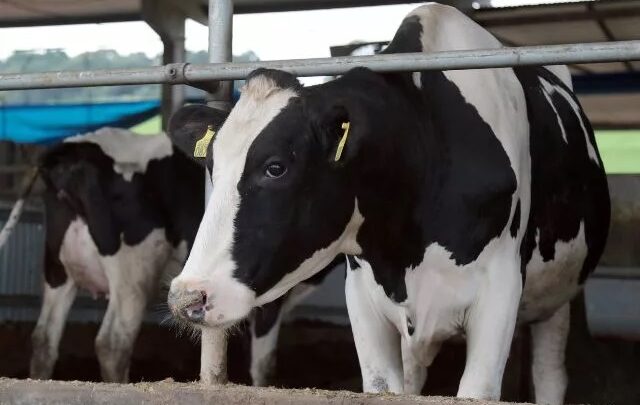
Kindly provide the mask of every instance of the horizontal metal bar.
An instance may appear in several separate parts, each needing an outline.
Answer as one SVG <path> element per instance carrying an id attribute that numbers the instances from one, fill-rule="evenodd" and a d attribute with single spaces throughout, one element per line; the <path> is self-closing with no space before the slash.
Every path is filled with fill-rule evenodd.
<path id="1" fill-rule="evenodd" d="M 490 68 L 531 65 L 547 65 L 581 63 L 592 63 L 640 60 L 640 40 L 600 43 L 558 45 L 424 53 L 385 54 L 370 56 L 354 56 L 326 58 L 234 63 L 221 63 L 194 65 L 188 64 L 175 64 L 150 68 L 16 74 L 0 74 L 0 90 L 51 88 L 162 83 L 183 84 L 192 84 L 205 81 L 244 79 L 252 71 L 258 68 L 282 69 L 298 76 L 340 75 L 355 67 L 366 67 L 379 72 L 437 70 L 452 70 Z"/>

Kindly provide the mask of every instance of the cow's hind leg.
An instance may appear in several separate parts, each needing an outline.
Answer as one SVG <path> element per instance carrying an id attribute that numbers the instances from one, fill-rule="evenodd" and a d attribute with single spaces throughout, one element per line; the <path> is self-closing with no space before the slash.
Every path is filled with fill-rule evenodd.
<path id="1" fill-rule="evenodd" d="M 488 269 L 475 302 L 467 311 L 465 329 L 467 337 L 467 358 L 464 372 L 459 386 L 458 397 L 496 400 L 500 398 L 502 378 L 509 353 L 515 327 L 518 306 L 522 290 L 522 283 L 519 264 L 504 259 L 495 261 Z"/>
<path id="2" fill-rule="evenodd" d="M 47 379 L 51 378 L 56 361 L 58 357 L 58 349 L 69 310 L 76 296 L 77 290 L 75 282 L 68 276 L 66 282 L 56 287 L 51 287 L 46 281 L 44 288 L 43 301 L 40 315 L 35 328 L 32 334 L 32 355 L 30 365 L 30 377 L 36 379 Z"/>
<path id="3" fill-rule="evenodd" d="M 532 371 L 536 404 L 558 405 L 563 403 L 567 384 L 567 375 L 565 367 L 565 351 L 570 325 L 570 306 L 568 302 L 561 307 L 548 319 L 531 325 L 532 351 Z"/>
<path id="4" fill-rule="evenodd" d="M 396 328 L 385 316 L 379 307 L 380 303 L 376 302 L 378 289 L 370 287 L 370 283 L 374 283 L 373 276 L 367 277 L 363 272 L 365 266 L 369 267 L 367 263 L 362 262 L 363 267 L 352 271 L 348 266 L 345 286 L 346 300 L 351 326 L 359 360 L 363 382 L 363 391 L 368 392 L 391 392 L 400 393 L 404 392 L 404 381 L 402 361 L 400 336 Z M 367 268 L 369 276 L 371 270 Z"/>
<path id="5" fill-rule="evenodd" d="M 109 264 L 106 271 L 109 282 L 109 301 L 107 309 L 95 342 L 96 351 L 100 365 L 102 377 L 105 382 L 128 382 L 130 360 L 134 344 L 142 322 L 149 296 L 156 281 L 154 277 L 138 277 L 134 280 L 126 276 L 126 271 L 133 272 L 141 269 L 121 268 Z"/>

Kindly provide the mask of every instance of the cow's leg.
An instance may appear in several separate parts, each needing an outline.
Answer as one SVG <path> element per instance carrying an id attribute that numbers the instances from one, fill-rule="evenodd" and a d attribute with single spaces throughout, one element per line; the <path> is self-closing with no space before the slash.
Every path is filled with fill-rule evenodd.
<path id="1" fill-rule="evenodd" d="M 522 281 L 520 273 L 520 266 L 505 260 L 495 260 L 485 273 L 475 303 L 467 310 L 465 330 L 467 337 L 467 358 L 464 372 L 459 386 L 458 397 L 496 400 L 500 398 L 502 378 L 505 366 L 509 353 L 517 316 L 517 311 L 522 289 Z"/>
<path id="2" fill-rule="evenodd" d="M 275 375 L 276 363 L 276 352 L 278 339 L 282 316 L 282 298 L 268 304 L 256 310 L 251 319 L 251 361 L 250 372 L 254 386 L 267 386 L 272 380 Z"/>
<path id="3" fill-rule="evenodd" d="M 378 289 L 371 289 L 364 280 L 363 269 L 353 270 L 348 269 L 345 286 L 346 302 L 363 381 L 363 391 L 368 392 L 391 392 L 400 393 L 404 392 L 404 380 L 402 362 L 400 337 L 397 330 L 384 315 L 376 302 L 376 297 L 372 294 L 379 293 Z"/>
<path id="4" fill-rule="evenodd" d="M 30 365 L 30 377 L 36 379 L 47 379 L 51 378 L 58 355 L 58 350 L 68 313 L 75 298 L 77 291 L 77 287 L 74 281 L 68 276 L 65 283 L 56 287 L 51 287 L 46 281 L 44 287 L 43 302 L 40 315 L 35 328 L 32 334 L 32 355 Z"/>
<path id="5" fill-rule="evenodd" d="M 563 404 L 567 383 L 567 375 L 565 367 L 565 352 L 570 324 L 570 306 L 568 302 L 561 307 L 548 319 L 531 325 L 532 353 L 532 371 L 535 393 L 535 399 L 537 404 L 554 405 Z"/>
<path id="6" fill-rule="evenodd" d="M 419 395 L 421 392 L 427 377 L 427 367 L 418 362 L 408 345 L 408 344 L 403 337 L 401 340 L 402 357 L 404 380 L 404 392 L 407 394 L 414 394 Z"/>
<path id="7" fill-rule="evenodd" d="M 110 261 L 105 261 L 105 269 L 109 283 L 109 301 L 107 309 L 95 342 L 96 351 L 100 365 L 102 377 L 105 382 L 118 382 L 123 383 L 128 381 L 129 367 L 133 346 L 141 325 L 150 293 L 157 280 L 152 276 L 143 277 L 141 273 L 147 273 L 140 268 L 129 268 Z"/>

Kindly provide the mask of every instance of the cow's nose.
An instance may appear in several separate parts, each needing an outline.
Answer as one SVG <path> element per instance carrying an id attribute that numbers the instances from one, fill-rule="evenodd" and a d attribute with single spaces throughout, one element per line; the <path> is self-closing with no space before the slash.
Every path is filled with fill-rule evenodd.
<path id="1" fill-rule="evenodd" d="M 168 296 L 168 304 L 173 314 L 191 322 L 197 323 L 201 323 L 204 319 L 206 311 L 207 295 L 205 291 L 198 290 L 184 291 L 175 291 L 171 290 Z"/>

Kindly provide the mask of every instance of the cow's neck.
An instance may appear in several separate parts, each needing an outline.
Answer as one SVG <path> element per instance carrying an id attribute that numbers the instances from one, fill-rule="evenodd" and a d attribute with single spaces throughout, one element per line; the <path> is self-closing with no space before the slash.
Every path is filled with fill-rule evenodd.
<path id="1" fill-rule="evenodd" d="M 357 240 L 362 249 L 363 257 L 370 262 L 377 282 L 384 287 L 386 294 L 398 302 L 406 300 L 406 290 L 404 282 L 404 270 L 418 265 L 416 258 L 422 258 L 425 243 L 420 220 L 425 199 L 430 198 L 424 193 L 431 188 L 424 185 L 438 181 L 439 174 L 434 170 L 441 165 L 435 159 L 443 154 L 438 151 L 441 145 L 435 137 L 428 108 L 424 104 L 424 100 L 412 84 L 410 75 L 382 75 L 389 85 L 378 97 L 386 97 L 385 111 L 376 111 L 370 115 L 376 121 L 371 126 L 372 130 L 358 155 L 354 181 L 359 208 L 365 220 L 358 233 Z M 367 92 L 376 96 L 376 91 L 368 87 Z"/>

